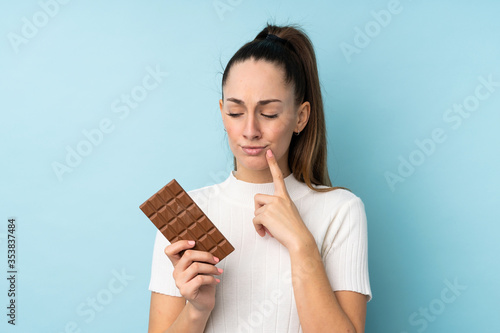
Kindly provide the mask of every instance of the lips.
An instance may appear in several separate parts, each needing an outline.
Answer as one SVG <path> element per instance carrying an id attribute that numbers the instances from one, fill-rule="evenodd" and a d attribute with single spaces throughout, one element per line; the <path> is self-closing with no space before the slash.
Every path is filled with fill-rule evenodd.
<path id="1" fill-rule="evenodd" d="M 247 154 L 253 156 L 258 155 L 263 152 L 266 147 L 267 146 L 242 146 L 242 150 Z"/>

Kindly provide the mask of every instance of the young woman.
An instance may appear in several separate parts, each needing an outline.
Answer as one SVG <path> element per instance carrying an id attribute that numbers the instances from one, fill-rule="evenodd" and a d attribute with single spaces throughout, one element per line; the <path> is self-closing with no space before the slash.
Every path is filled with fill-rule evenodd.
<path id="1" fill-rule="evenodd" d="M 253 40 L 240 48 L 227 64 L 222 79 L 222 98 L 219 102 L 222 119 L 234 159 L 234 169 L 223 183 L 187 192 L 234 246 L 235 251 L 222 261 L 207 252 L 190 250 L 195 242 L 185 240 L 170 244 L 159 231 L 155 243 L 150 288 L 152 292 L 150 313 L 149 332 L 306 332 L 364 332 L 367 303 L 371 298 L 367 258 L 367 227 L 364 206 L 361 199 L 346 189 L 331 187 L 327 166 L 326 132 L 322 100 L 314 50 L 306 34 L 294 26 L 280 27 L 268 24 Z"/>

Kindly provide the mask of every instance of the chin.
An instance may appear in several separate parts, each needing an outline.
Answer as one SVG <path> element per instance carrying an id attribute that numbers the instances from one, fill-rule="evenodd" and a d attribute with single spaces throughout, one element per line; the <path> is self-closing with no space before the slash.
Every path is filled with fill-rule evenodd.
<path id="1" fill-rule="evenodd" d="M 260 157 L 258 157 L 244 156 L 243 158 L 244 160 L 239 159 L 238 161 L 240 166 L 244 167 L 245 169 L 259 171 L 267 169 L 269 167 L 267 161 L 266 161 L 264 156 Z M 249 158 L 255 159 L 252 161 L 248 161 Z"/>

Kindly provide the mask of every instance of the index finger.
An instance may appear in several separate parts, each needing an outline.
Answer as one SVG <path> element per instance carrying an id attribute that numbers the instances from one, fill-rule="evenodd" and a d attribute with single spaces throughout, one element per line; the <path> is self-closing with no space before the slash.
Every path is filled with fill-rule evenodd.
<path id="1" fill-rule="evenodd" d="M 195 244 L 195 242 L 191 240 L 179 240 L 179 241 L 172 243 L 166 247 L 165 246 L 164 252 L 171 261 L 174 266 L 175 266 L 180 259 L 184 253 L 184 251 L 188 249 L 193 247 Z"/>
<path id="2" fill-rule="evenodd" d="M 284 180 L 282 171 L 281 170 L 271 149 L 266 150 L 266 158 L 273 178 L 273 182 L 275 187 L 275 195 L 283 195 L 288 196 L 288 194 Z"/>

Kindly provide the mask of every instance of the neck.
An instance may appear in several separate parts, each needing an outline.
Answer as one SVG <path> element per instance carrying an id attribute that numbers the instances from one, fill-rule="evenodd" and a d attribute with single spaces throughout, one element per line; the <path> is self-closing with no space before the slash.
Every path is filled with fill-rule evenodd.
<path id="1" fill-rule="evenodd" d="M 236 171 L 231 171 L 231 174 L 225 182 L 221 184 L 219 189 L 222 196 L 227 200 L 239 206 L 255 210 L 255 205 L 254 198 L 256 193 L 259 193 L 269 195 L 273 195 L 275 191 L 275 186 L 273 182 L 259 183 L 253 183 L 238 179 L 235 175 Z M 307 185 L 295 179 L 295 177 L 291 173 L 286 177 L 284 179 L 285 185 L 288 193 L 293 200 L 297 200 L 312 191 Z"/>
<path id="2" fill-rule="evenodd" d="M 251 183 L 273 183 L 273 178 L 271 172 L 269 168 L 261 170 L 248 170 L 244 168 L 238 168 L 238 170 L 233 172 L 236 179 L 246 182 Z M 285 178 L 291 174 L 291 173 L 288 167 L 283 173 L 282 171 L 283 178 Z"/>

